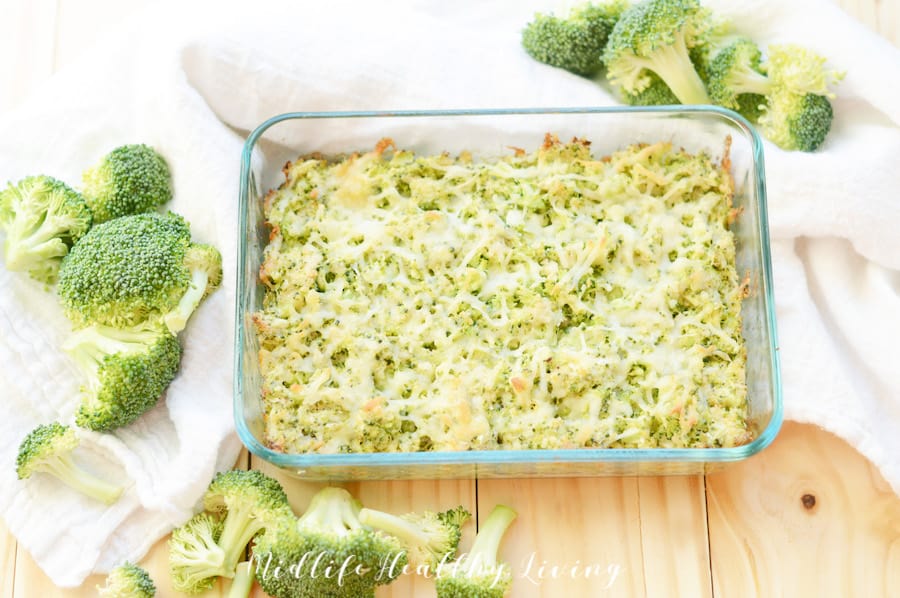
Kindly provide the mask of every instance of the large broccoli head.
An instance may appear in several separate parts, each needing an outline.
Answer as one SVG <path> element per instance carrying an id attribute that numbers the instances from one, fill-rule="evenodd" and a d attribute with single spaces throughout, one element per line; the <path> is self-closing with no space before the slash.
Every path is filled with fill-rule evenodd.
<path id="1" fill-rule="evenodd" d="M 181 216 L 171 213 L 164 215 L 154 213 L 120 217 L 93 227 L 66 256 L 60 268 L 58 292 L 68 316 L 78 327 L 94 323 L 120 327 L 133 326 L 148 320 L 159 319 L 164 321 L 173 334 L 183 329 L 189 315 L 199 303 L 221 280 L 221 257 L 218 251 L 207 245 L 192 244 L 189 226 Z"/>
<path id="2" fill-rule="evenodd" d="M 5 230 L 4 254 L 7 270 L 28 272 L 31 277 L 45 283 L 55 282 L 61 261 L 76 241 L 89 230 L 92 224 L 92 214 L 85 201 L 79 193 L 55 178 L 41 175 L 28 177 L 0 192 L 0 230 Z"/>
<path id="3" fill-rule="evenodd" d="M 77 331 L 66 342 L 63 347 L 75 360 L 88 378 L 82 388 L 83 400 L 76 414 L 76 422 L 79 426 L 97 431 L 106 432 L 131 423 L 155 405 L 178 371 L 182 350 L 178 339 L 161 325 L 124 328 L 95 325 Z"/>
<path id="4" fill-rule="evenodd" d="M 150 212 L 172 199 L 171 177 L 169 168 L 164 158 L 150 146 L 140 144 L 118 146 L 106 155 L 94 166 L 83 173 L 83 194 L 94 215 L 96 224 L 122 216 Z"/>

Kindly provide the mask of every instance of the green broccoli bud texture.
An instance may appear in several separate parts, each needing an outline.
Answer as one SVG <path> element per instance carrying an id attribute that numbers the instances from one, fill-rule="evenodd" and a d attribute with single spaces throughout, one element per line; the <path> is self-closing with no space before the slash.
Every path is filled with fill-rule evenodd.
<path id="1" fill-rule="evenodd" d="M 360 506 L 347 491 L 340 488 L 325 487 L 315 495 L 305 513 L 299 518 L 282 518 L 278 524 L 256 538 L 253 553 L 257 580 L 264 591 L 275 598 L 318 598 L 327 596 L 355 598 L 373 598 L 376 586 L 389 584 L 401 574 L 407 561 L 402 544 L 394 537 L 367 528 L 359 520 Z"/>
<path id="2" fill-rule="evenodd" d="M 614 0 L 609 2 L 596 4 L 588 3 L 577 6 L 567 13 L 559 16 L 539 13 L 523 28 L 521 42 L 526 52 L 533 58 L 543 63 L 564 69 L 578 75 L 592 76 L 602 68 L 601 56 L 609 34 L 618 17 L 628 4 L 623 0 Z"/>
<path id="3" fill-rule="evenodd" d="M 180 342 L 161 325 L 128 328 L 94 325 L 75 332 L 66 342 L 63 347 L 74 359 L 88 379 L 82 387 L 83 400 L 76 414 L 76 425 L 95 431 L 107 432 L 132 423 L 156 404 L 178 371 L 182 352 Z"/>
<path id="4" fill-rule="evenodd" d="M 165 159 L 151 147 L 141 144 L 119 146 L 112 150 L 95 165 L 83 173 L 83 194 L 94 215 L 95 222 L 99 223 L 123 216 L 149 212 L 166 203 L 172 198 L 171 174 Z"/>
<path id="5" fill-rule="evenodd" d="M 67 315 L 78 327 L 94 323 L 120 327 L 134 326 L 145 321 L 158 319 L 166 321 L 173 335 L 183 327 L 190 310 L 221 281 L 221 257 L 216 249 L 203 245 L 192 244 L 189 226 L 181 216 L 171 213 L 164 215 L 154 213 L 120 217 L 93 227 L 73 248 L 63 261 L 60 270 L 58 292 Z"/>
<path id="6" fill-rule="evenodd" d="M 156 593 L 156 587 L 146 570 L 130 562 L 126 562 L 111 571 L 107 577 L 105 585 L 97 587 L 99 598 L 152 598 Z"/>

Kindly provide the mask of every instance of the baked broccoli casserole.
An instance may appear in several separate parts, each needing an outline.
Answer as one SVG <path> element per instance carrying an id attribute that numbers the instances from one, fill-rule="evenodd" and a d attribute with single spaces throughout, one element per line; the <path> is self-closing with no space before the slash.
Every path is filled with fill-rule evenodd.
<path id="1" fill-rule="evenodd" d="M 725 155 L 721 163 L 659 143 L 633 146 L 605 157 L 594 157 L 586 139 L 563 143 L 549 134 L 536 152 L 512 148 L 509 156 L 481 161 L 467 154 L 418 156 L 383 139 L 373 151 L 333 160 L 311 155 L 285 165 L 285 182 L 267 195 L 263 210 L 272 231 L 259 276 L 266 288 L 262 311 L 254 315 L 260 350 L 266 442 L 273 450 L 297 453 L 375 452 L 598 447 L 728 447 L 748 442 L 745 360 L 740 311 L 745 289 L 736 270 L 734 238 L 731 232 L 733 184 Z"/>

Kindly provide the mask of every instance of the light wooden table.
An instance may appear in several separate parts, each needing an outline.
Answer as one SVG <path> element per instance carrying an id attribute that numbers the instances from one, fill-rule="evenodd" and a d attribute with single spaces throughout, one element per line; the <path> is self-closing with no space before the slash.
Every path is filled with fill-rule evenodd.
<path id="1" fill-rule="evenodd" d="M 787 423 L 778 439 L 763 453 L 722 473 L 707 476 L 544 480 L 357 483 L 349 489 L 370 506 L 400 511 L 463 504 L 483 514 L 498 502 L 509 503 L 521 513 L 504 543 L 503 554 L 517 573 L 513 597 L 684 597 L 817 596 L 863 597 L 900 596 L 900 502 L 874 468 L 847 444 L 816 427 Z M 151 0 L 0 0 L 0 112 L 14 107 L 45 78 L 77 57 L 98 31 Z M 92 596 L 101 576 L 89 578 L 81 589 L 64 591 L 54 587 L 7 532 L 0 527 L 0 598 L 28 598 Z M 840 0 L 848 12 L 895 43 L 900 43 L 900 0 Z M 176 596 L 167 581 L 165 544 L 162 540 L 142 562 L 158 582 L 160 596 Z M 378 596 L 433 596 L 429 582 L 408 575 Z M 315 486 L 284 479 L 293 503 L 302 509 Z M 266 467 L 243 454 L 237 466 Z M 206 595 L 221 596 L 224 586 Z"/>

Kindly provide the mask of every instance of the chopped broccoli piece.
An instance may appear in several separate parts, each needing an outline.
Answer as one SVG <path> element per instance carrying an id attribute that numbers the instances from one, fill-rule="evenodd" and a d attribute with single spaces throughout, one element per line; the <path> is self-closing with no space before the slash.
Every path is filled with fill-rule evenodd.
<path id="1" fill-rule="evenodd" d="M 60 181 L 51 177 L 42 175 L 28 177 L 0 192 L 0 230 L 5 230 L 4 254 L 7 270 L 26 272 L 36 280 L 49 284 L 54 283 L 62 260 L 76 241 L 89 230 L 92 224 L 92 214 L 85 201 L 79 193 Z"/>
<path id="2" fill-rule="evenodd" d="M 441 513 L 426 512 L 409 514 L 398 516 L 380 511 L 364 508 L 359 512 L 359 518 L 363 525 L 375 528 L 395 536 L 400 539 L 407 551 L 409 563 L 415 566 L 428 565 L 434 572 L 442 562 L 455 557 L 461 535 L 461 527 L 472 515 L 461 506 Z"/>
<path id="3" fill-rule="evenodd" d="M 88 379 L 82 387 L 83 399 L 76 414 L 76 425 L 96 431 L 105 432 L 130 424 L 155 405 L 178 371 L 182 350 L 179 341 L 164 327 L 158 324 L 126 328 L 93 325 L 75 332 L 62 346 L 72 356 Z"/>
<path id="4" fill-rule="evenodd" d="M 509 592 L 512 582 L 512 574 L 506 565 L 499 562 L 498 555 L 500 543 L 506 531 L 517 515 L 514 510 L 504 505 L 496 505 L 479 529 L 470 551 L 460 559 L 456 565 L 444 569 L 436 581 L 437 598 L 503 598 Z"/>
<path id="5" fill-rule="evenodd" d="M 652 81 L 649 74 L 654 73 L 665 83 L 683 104 L 702 104 L 710 103 L 704 85 L 691 61 L 689 53 L 690 48 L 702 44 L 707 33 L 714 26 L 709 14 L 696 0 L 645 0 L 631 6 L 623 12 L 610 34 L 602 59 L 606 66 L 608 80 L 625 94 L 636 95 L 648 87 Z"/>
<path id="6" fill-rule="evenodd" d="M 130 562 L 126 562 L 111 571 L 107 577 L 105 586 L 97 586 L 99 598 L 152 598 L 156 593 L 156 587 L 146 570 Z"/>
<path id="7" fill-rule="evenodd" d="M 150 319 L 161 319 L 173 334 L 182 330 L 193 308 L 221 282 L 221 254 L 211 246 L 191 243 L 189 224 L 180 216 L 173 213 L 164 215 L 154 213 L 120 217 L 93 227 L 73 248 L 60 266 L 58 292 L 67 314 L 76 325 L 82 326 L 94 323 L 120 327 L 133 326 Z"/>
<path id="8" fill-rule="evenodd" d="M 258 533 L 274 522 L 287 517 L 293 517 L 286 494 L 278 481 L 257 470 L 232 470 L 217 474 L 210 484 L 204 497 L 204 508 L 208 511 L 224 515 L 222 530 L 217 542 L 224 552 L 224 576 L 233 578 L 237 564 L 241 559 L 248 544 Z"/>
<path id="9" fill-rule="evenodd" d="M 222 530 L 222 520 L 216 515 L 204 511 L 195 515 L 184 524 L 173 531 L 168 542 L 169 552 L 169 571 L 173 587 L 178 591 L 190 594 L 200 593 L 211 588 L 217 577 L 224 576 L 226 572 L 224 565 L 225 551 L 217 544 Z"/>
<path id="10" fill-rule="evenodd" d="M 72 428 L 56 422 L 50 424 L 39 425 L 26 436 L 19 447 L 16 463 L 17 478 L 24 480 L 37 472 L 46 473 L 55 477 L 75 490 L 87 496 L 107 504 L 113 504 L 122 493 L 122 488 L 109 483 L 90 474 L 75 463 L 71 455 L 80 442 Z"/>
<path id="11" fill-rule="evenodd" d="M 833 118 L 833 109 L 827 97 L 810 93 L 802 94 L 781 91 L 770 96 L 767 108 L 759 118 L 759 127 L 765 136 L 783 149 L 811 152 L 819 148 L 828 134 Z"/>
<path id="12" fill-rule="evenodd" d="M 326 597 L 373 598 L 376 586 L 389 584 L 401 573 L 408 560 L 402 545 L 395 537 L 366 528 L 359 520 L 360 505 L 345 489 L 326 486 L 315 495 L 305 513 L 299 518 L 282 519 L 277 526 L 267 530 L 257 538 L 253 550 L 258 582 L 264 591 L 275 598 L 321 598 Z M 346 562 L 347 569 L 341 569 Z"/>
<path id="13" fill-rule="evenodd" d="M 94 213 L 95 224 L 123 216 L 149 212 L 166 203 L 172 198 L 172 191 L 170 170 L 164 158 L 150 146 L 140 144 L 118 146 L 106 155 L 96 165 L 83 172 L 83 193 L 88 205 Z"/>
<path id="14" fill-rule="evenodd" d="M 543 63 L 564 69 L 578 75 L 592 76 L 602 68 L 601 56 L 609 34 L 619 16 L 627 6 L 626 0 L 612 0 L 606 3 L 594 4 L 589 2 L 578 6 L 559 16 L 537 13 L 522 31 L 522 46 L 531 57 Z"/>
<path id="15" fill-rule="evenodd" d="M 254 573 L 250 561 L 243 561 L 237 565 L 236 572 L 228 591 L 227 598 L 248 598 L 254 582 Z"/>

